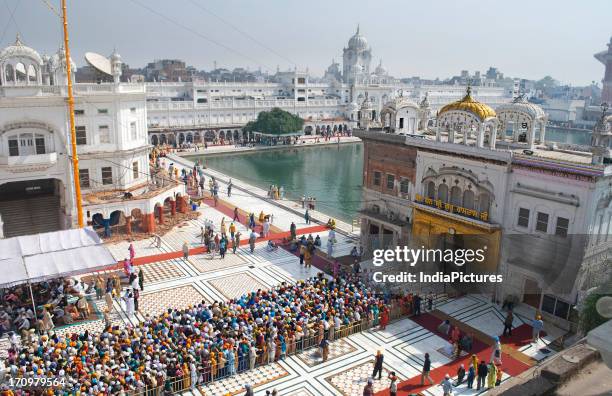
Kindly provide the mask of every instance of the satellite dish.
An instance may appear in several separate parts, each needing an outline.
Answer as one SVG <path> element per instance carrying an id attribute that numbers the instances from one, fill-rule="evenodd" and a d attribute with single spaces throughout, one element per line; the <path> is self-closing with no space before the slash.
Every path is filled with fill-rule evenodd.
<path id="1" fill-rule="evenodd" d="M 112 77 L 111 64 L 110 60 L 106 57 L 97 53 L 91 52 L 86 52 L 85 55 L 85 59 L 87 63 L 99 72 Z"/>

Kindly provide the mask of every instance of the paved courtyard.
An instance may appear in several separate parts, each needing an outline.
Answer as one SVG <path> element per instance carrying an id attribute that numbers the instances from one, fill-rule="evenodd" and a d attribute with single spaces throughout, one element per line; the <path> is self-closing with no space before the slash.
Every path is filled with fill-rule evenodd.
<path id="1" fill-rule="evenodd" d="M 461 321 L 464 331 L 474 331 L 482 346 L 478 353 L 480 358 L 488 360 L 490 349 L 486 339 L 502 332 L 504 313 L 484 296 L 468 296 L 453 300 L 442 297 L 436 302 L 436 310 L 414 319 L 405 318 L 392 323 L 383 331 L 376 329 L 356 334 L 331 343 L 329 358 L 325 363 L 313 348 L 278 362 L 194 389 L 185 394 L 204 395 L 240 394 L 245 383 L 254 384 L 257 396 L 276 388 L 280 395 L 360 395 L 367 380 L 372 373 L 374 355 L 380 350 L 385 354 L 382 380 L 375 380 L 375 391 L 382 395 L 387 393 L 389 372 L 394 371 L 399 378 L 400 394 L 417 391 L 427 395 L 442 395 L 442 389 L 438 386 L 418 387 L 418 382 L 425 352 L 431 354 L 432 376 L 438 382 L 447 372 L 453 376 L 461 360 L 454 360 L 445 352 L 450 346 L 446 338 L 436 332 L 435 327 L 446 317 Z M 275 203 L 262 200 L 265 192 L 238 181 L 233 183 L 243 189 L 235 189 L 231 197 L 227 198 L 223 175 L 216 174 L 221 181 L 221 202 L 217 208 L 204 204 L 198 210 L 202 213 L 198 219 L 185 222 L 162 237 L 161 247 L 155 247 L 149 239 L 134 242 L 137 257 L 149 256 L 151 263 L 141 265 L 145 281 L 140 301 L 140 313 L 128 318 L 123 303 L 115 301 L 111 318 L 113 324 L 135 324 L 147 315 L 158 315 L 170 307 L 178 308 L 202 302 L 225 301 L 256 290 L 270 288 L 282 282 L 292 283 L 315 275 L 319 270 L 314 267 L 307 269 L 300 265 L 296 256 L 282 249 L 267 251 L 266 242 L 258 242 L 254 253 L 244 246 L 239 247 L 235 255 L 229 251 L 224 259 L 205 254 L 155 261 L 154 256 L 180 251 L 184 241 L 192 247 L 200 247 L 199 230 L 206 220 L 213 221 L 217 230 L 223 217 L 228 225 L 234 206 L 243 212 L 274 213 L 274 232 L 286 232 L 293 221 L 299 230 L 310 230 L 301 215 L 301 208 L 290 202 Z M 546 328 L 548 333 L 537 346 L 518 342 L 504 353 L 504 379 L 517 374 L 553 352 L 543 353 L 554 339 L 562 335 L 561 331 Z M 348 255 L 358 239 L 347 224 L 338 223 L 347 233 L 337 236 L 338 241 L 333 257 Z M 98 319 L 66 328 L 59 331 L 100 331 L 103 325 L 102 320 Z M 128 256 L 128 241 L 108 246 L 116 259 L 121 260 Z M 526 310 L 524 315 L 515 314 L 515 327 L 523 330 L 531 318 Z M 456 389 L 456 395 L 472 395 L 480 392 L 468 389 L 463 385 Z M 320 234 L 325 247 L 328 232 L 319 227 L 312 235 Z M 92 302 L 99 313 L 106 308 L 104 301 Z M 238 225 L 239 229 L 246 235 L 246 227 Z M 326 221 L 325 215 L 317 214 L 321 220 Z"/>

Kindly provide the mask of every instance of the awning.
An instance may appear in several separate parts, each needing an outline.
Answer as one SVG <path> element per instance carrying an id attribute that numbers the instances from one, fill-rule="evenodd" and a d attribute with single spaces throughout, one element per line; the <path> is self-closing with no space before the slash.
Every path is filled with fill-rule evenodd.
<path id="1" fill-rule="evenodd" d="M 70 276 L 102 269 L 117 263 L 110 252 L 103 244 L 96 232 L 90 228 L 57 231 L 32 235 L 20 236 L 7 239 L 0 239 L 0 287 L 7 287 L 28 282 L 38 282 L 64 276 Z"/>

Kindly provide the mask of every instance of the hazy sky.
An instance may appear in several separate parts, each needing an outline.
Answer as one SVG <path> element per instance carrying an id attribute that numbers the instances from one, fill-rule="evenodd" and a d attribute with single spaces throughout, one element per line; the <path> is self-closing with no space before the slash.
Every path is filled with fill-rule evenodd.
<path id="1" fill-rule="evenodd" d="M 380 57 L 391 74 L 397 77 L 419 76 L 428 78 L 456 76 L 461 69 L 486 71 L 489 66 L 497 67 L 508 76 L 538 79 L 548 74 L 564 82 L 579 85 L 602 80 L 604 67 L 592 57 L 594 53 L 605 49 L 612 33 L 612 0 L 432 0 L 426 1 L 404 0 L 74 0 L 68 0 L 72 54 L 78 65 L 84 64 L 83 53 L 91 51 L 109 55 L 115 46 L 126 62 L 136 68 L 156 58 L 179 58 L 196 67 L 211 70 L 216 59 L 219 67 L 233 68 L 239 66 L 275 71 L 277 64 L 284 70 L 296 63 L 299 69 L 309 68 L 314 75 L 321 75 L 333 58 L 341 62 L 342 50 L 358 24 L 372 48 L 375 67 Z M 61 41 L 61 23 L 44 2 L 50 3 L 59 10 L 59 0 L 0 0 L 0 46 L 9 45 L 19 30 L 25 43 L 41 52 L 55 52 Z M 235 27 L 253 37 L 256 41 L 236 31 Z"/>

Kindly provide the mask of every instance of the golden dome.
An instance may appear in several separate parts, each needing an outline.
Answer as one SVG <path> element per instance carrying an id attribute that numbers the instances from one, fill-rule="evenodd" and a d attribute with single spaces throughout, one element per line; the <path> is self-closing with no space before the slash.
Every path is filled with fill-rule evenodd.
<path id="1" fill-rule="evenodd" d="M 496 117 L 495 111 L 489 106 L 483 103 L 478 102 L 471 97 L 471 87 L 468 86 L 466 95 L 459 101 L 453 102 L 444 106 L 439 110 L 438 115 L 439 116 L 446 112 L 456 110 L 469 112 L 473 114 L 480 119 L 481 122 L 488 118 L 492 117 Z"/>

